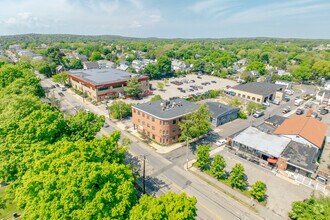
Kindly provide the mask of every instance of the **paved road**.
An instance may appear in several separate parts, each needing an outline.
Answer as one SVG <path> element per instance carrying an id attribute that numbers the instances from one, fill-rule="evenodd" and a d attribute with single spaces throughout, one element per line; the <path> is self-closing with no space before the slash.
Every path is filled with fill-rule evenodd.
<path id="1" fill-rule="evenodd" d="M 195 196 L 198 202 L 197 206 L 198 210 L 198 219 L 263 219 L 260 216 L 231 198 L 215 189 L 191 173 L 183 169 L 182 167 L 163 157 L 154 151 L 144 143 L 140 141 L 133 136 L 122 130 L 122 138 L 126 137 L 131 139 L 132 143 L 129 148 L 129 152 L 134 156 L 147 155 L 147 171 L 148 179 L 155 183 L 161 183 L 162 189 L 156 184 L 156 195 L 160 195 L 168 191 L 181 192 L 185 192 L 190 196 Z M 93 106 L 89 103 L 83 102 L 79 96 L 73 95 L 69 91 L 63 92 L 66 96 L 62 97 L 58 97 L 59 88 L 54 88 L 54 95 L 61 100 L 63 110 L 74 112 L 76 107 L 86 108 L 99 114 L 100 114 L 100 107 Z M 41 76 L 42 80 L 41 83 L 43 87 L 49 87 L 53 84 L 50 79 L 46 79 Z M 112 122 L 108 121 L 111 127 L 102 129 L 102 132 L 110 132 L 118 128 Z M 269 219 L 275 219 L 270 217 Z"/>

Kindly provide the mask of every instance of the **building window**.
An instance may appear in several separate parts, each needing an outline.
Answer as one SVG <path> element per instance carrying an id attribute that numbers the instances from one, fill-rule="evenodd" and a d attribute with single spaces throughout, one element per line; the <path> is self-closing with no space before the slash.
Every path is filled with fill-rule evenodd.
<path id="1" fill-rule="evenodd" d="M 147 127 L 150 128 L 150 126 L 147 122 Z"/>
<path id="2" fill-rule="evenodd" d="M 241 97 L 241 95 L 242 94 L 238 93 L 238 97 Z"/>
<path id="3" fill-rule="evenodd" d="M 142 113 L 142 117 L 145 117 L 145 115 L 146 114 Z"/>
<path id="4" fill-rule="evenodd" d="M 101 91 L 108 90 L 110 88 L 108 87 L 101 87 L 103 88 L 99 88 L 96 90 Z"/>
<path id="5" fill-rule="evenodd" d="M 136 110 L 134 108 L 133 112 L 136 113 Z"/>
<path id="6" fill-rule="evenodd" d="M 177 119 L 173 120 L 173 124 L 176 124 L 176 120 Z"/>
<path id="7" fill-rule="evenodd" d="M 147 117 L 148 120 L 150 118 L 148 114 Z"/>
<path id="8" fill-rule="evenodd" d="M 121 88 L 122 86 L 122 84 L 118 85 L 113 85 L 112 87 L 113 89 L 117 88 Z"/>
<path id="9" fill-rule="evenodd" d="M 260 98 L 259 99 L 258 97 L 257 102 L 260 102 Z"/>
<path id="10" fill-rule="evenodd" d="M 140 119 L 138 119 L 138 123 L 140 123 Z"/>
<path id="11" fill-rule="evenodd" d="M 255 97 L 252 97 L 252 100 L 255 101 Z"/>
<path id="12" fill-rule="evenodd" d="M 145 125 L 145 122 L 143 120 L 142 124 Z"/>
<path id="13" fill-rule="evenodd" d="M 138 115 L 140 115 L 140 111 L 138 111 Z"/>
<path id="14" fill-rule="evenodd" d="M 242 97 L 245 98 L 246 97 L 243 93 Z"/>
<path id="15" fill-rule="evenodd" d="M 172 141 L 176 141 L 176 137 L 174 137 L 176 136 L 172 137 Z"/>
<path id="16" fill-rule="evenodd" d="M 152 130 L 155 130 L 155 128 L 156 127 L 152 126 Z"/>
<path id="17" fill-rule="evenodd" d="M 166 134 L 170 133 L 168 132 L 170 131 L 166 130 Z"/>
<path id="18" fill-rule="evenodd" d="M 153 139 L 155 139 L 155 135 L 153 133 L 152 138 Z"/>
<path id="19" fill-rule="evenodd" d="M 155 118 L 153 116 L 152 119 L 153 123 L 155 120 Z"/>
<path id="20" fill-rule="evenodd" d="M 250 96 L 247 96 L 247 99 L 250 99 Z"/>
<path id="21" fill-rule="evenodd" d="M 173 128 L 172 133 L 175 133 L 177 131 L 174 129 Z"/>

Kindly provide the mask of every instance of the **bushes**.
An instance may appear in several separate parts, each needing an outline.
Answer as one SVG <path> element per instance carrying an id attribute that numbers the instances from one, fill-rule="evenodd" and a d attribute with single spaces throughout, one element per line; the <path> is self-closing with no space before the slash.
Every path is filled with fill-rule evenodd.
<path id="1" fill-rule="evenodd" d="M 125 102 L 121 101 L 117 101 L 113 103 L 108 107 L 108 108 L 110 112 L 110 117 L 114 119 L 121 119 L 132 115 L 132 104 L 126 104 Z"/>
<path id="2" fill-rule="evenodd" d="M 238 118 L 245 119 L 247 119 L 247 114 L 243 112 L 240 110 L 238 113 Z"/>
<path id="3" fill-rule="evenodd" d="M 202 94 L 202 95 L 190 97 L 185 99 L 189 101 L 196 102 L 202 100 L 211 98 L 215 98 L 219 96 L 221 92 L 220 90 L 209 90 L 209 91 Z"/>

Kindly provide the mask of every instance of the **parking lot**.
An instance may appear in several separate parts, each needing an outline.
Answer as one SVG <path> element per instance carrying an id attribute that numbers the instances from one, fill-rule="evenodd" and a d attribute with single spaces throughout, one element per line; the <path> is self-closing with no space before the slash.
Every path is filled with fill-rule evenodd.
<path id="1" fill-rule="evenodd" d="M 221 155 L 225 158 L 227 165 L 225 169 L 226 171 L 230 171 L 233 166 L 237 163 L 241 163 L 244 167 L 247 180 L 250 185 L 259 180 L 265 183 L 267 187 L 267 191 L 266 193 L 268 197 L 266 206 L 270 209 L 275 211 L 279 215 L 283 216 L 283 220 L 287 216 L 287 212 L 291 209 L 291 203 L 294 201 L 303 200 L 309 197 L 313 190 L 312 189 L 302 185 L 299 185 L 293 181 L 290 182 L 277 176 L 271 171 L 263 168 L 257 165 L 243 159 L 231 153 L 225 149 L 219 153 L 217 153 Z M 282 199 L 284 195 L 285 199 Z"/>
<path id="2" fill-rule="evenodd" d="M 214 90 L 225 89 L 227 85 L 232 86 L 238 85 L 235 81 L 207 75 L 201 75 L 199 76 L 194 74 L 190 74 L 183 77 L 178 77 L 169 79 L 169 83 L 165 86 L 163 92 L 157 89 L 157 82 L 165 82 L 162 80 L 153 80 L 149 82 L 152 84 L 152 88 L 156 88 L 152 93 L 156 95 L 160 95 L 164 99 L 168 99 L 172 97 L 182 97 L 180 98 L 188 97 L 191 95 L 200 95 L 210 90 Z M 148 97 L 151 98 L 152 96 Z"/>

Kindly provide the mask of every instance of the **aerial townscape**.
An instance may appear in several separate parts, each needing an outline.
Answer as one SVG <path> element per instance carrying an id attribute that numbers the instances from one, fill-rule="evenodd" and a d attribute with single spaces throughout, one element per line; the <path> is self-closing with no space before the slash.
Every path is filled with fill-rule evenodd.
<path id="1" fill-rule="evenodd" d="M 330 4 L 324 0 L 271 1 L 263 2 L 255 1 L 195 0 L 185 4 L 173 1 L 165 2 L 135 0 L 115 1 L 81 0 L 77 1 L 5 0 L 0 5 L 2 9 L 7 8 L 0 16 L 0 219 L 56 219 L 205 220 L 330 220 Z"/>

